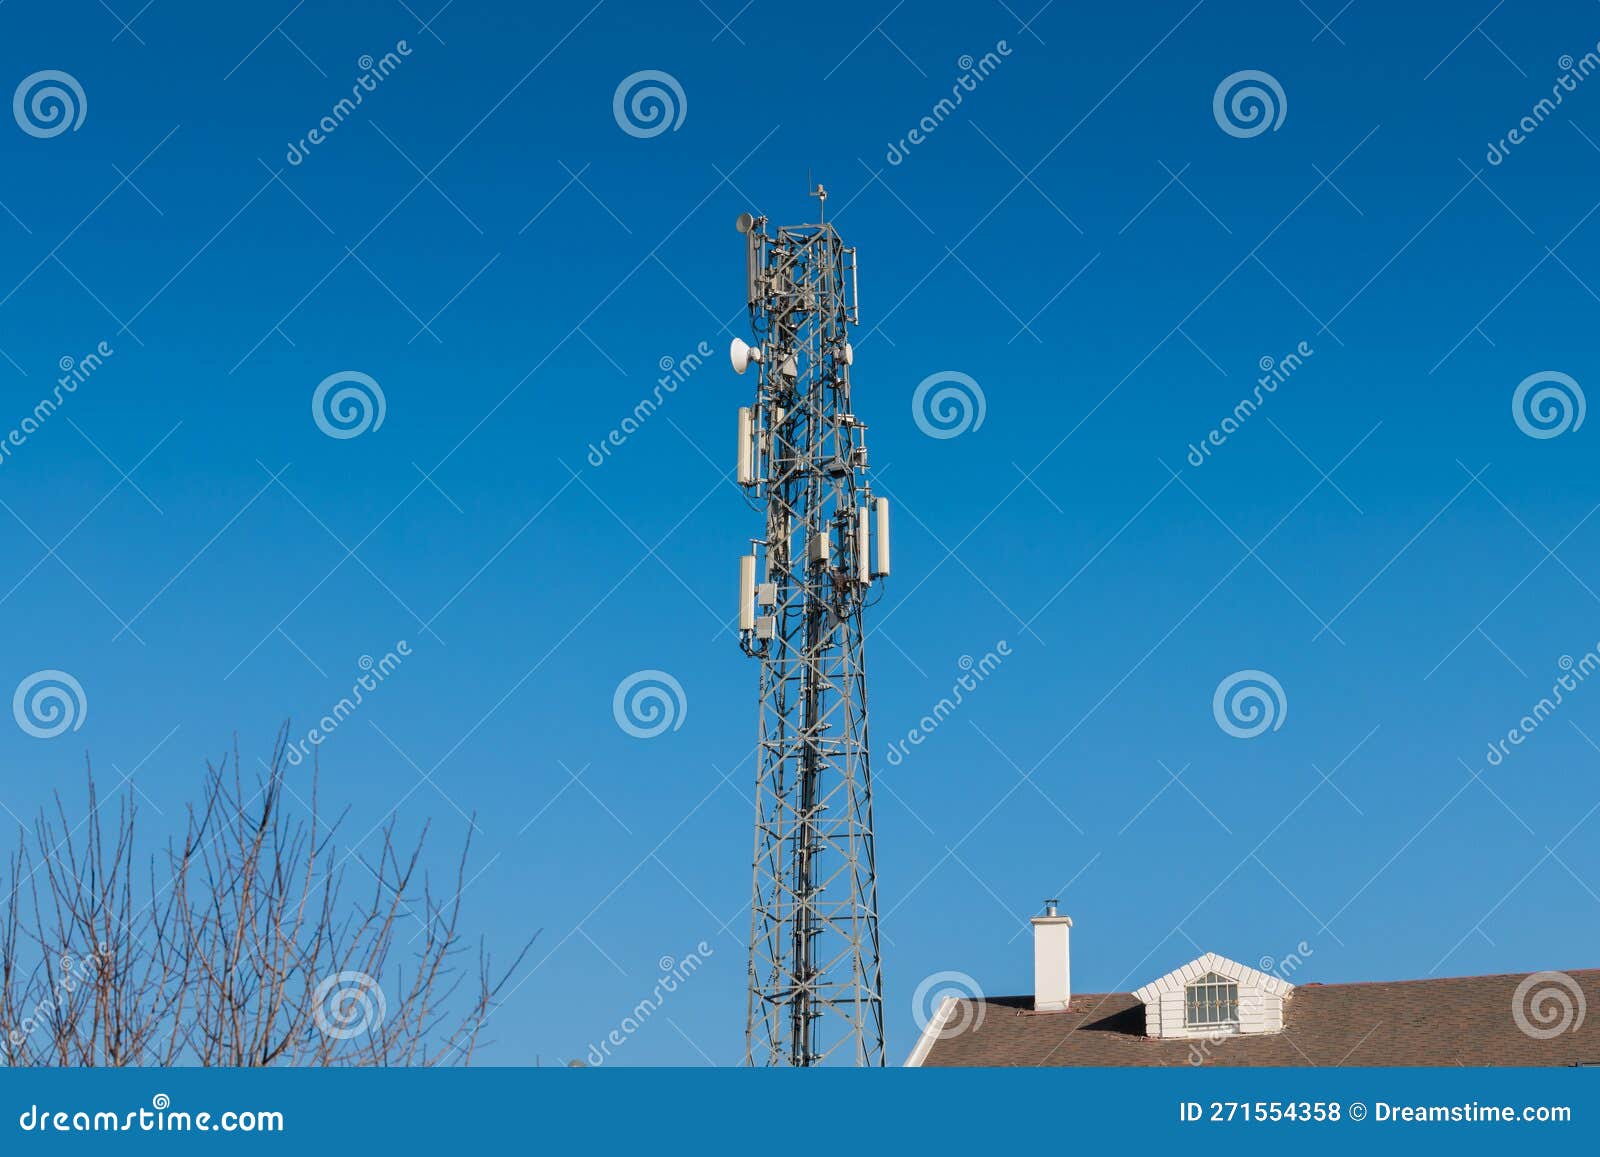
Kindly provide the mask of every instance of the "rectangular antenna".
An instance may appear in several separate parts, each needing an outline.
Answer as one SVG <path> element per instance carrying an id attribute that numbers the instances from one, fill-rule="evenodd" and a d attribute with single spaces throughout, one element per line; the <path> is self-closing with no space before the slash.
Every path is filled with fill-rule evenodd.
<path id="1" fill-rule="evenodd" d="M 753 228 L 746 233 L 747 301 L 753 308 L 760 300 L 759 277 L 762 266 L 761 241 L 760 234 Z"/>

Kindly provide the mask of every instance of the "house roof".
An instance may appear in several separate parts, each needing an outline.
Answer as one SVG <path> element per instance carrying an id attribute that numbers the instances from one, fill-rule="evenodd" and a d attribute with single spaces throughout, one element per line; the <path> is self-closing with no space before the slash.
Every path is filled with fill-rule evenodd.
<path id="1" fill-rule="evenodd" d="M 1200 1063 L 1219 1066 L 1308 1066 L 1555 1065 L 1600 1064 L 1600 969 L 1531 975 L 1543 978 L 1565 977 L 1569 1028 L 1543 1040 L 1523 1030 L 1513 1009 L 1529 973 L 1376 983 L 1299 984 L 1285 1003 L 1283 1032 L 1204 1038 L 1146 1038 L 1143 1003 L 1135 993 L 1077 994 L 1063 1012 L 1034 1012 L 1031 996 L 952 1000 L 940 1009 L 910 1063 L 931 1066 L 1156 1066 Z M 1547 981 L 1535 980 L 1522 990 L 1522 1021 L 1535 1030 L 1562 1022 L 1561 1006 L 1539 998 L 1555 991 Z"/>

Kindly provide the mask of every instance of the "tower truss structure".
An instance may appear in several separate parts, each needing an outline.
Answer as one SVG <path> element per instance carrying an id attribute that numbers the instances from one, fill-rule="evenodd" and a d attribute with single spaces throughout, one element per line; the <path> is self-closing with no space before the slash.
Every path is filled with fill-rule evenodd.
<path id="1" fill-rule="evenodd" d="M 888 502 L 872 495 L 867 475 L 866 429 L 853 408 L 851 327 L 858 323 L 856 255 L 820 211 L 818 224 L 769 228 L 767 219 L 743 214 L 737 224 L 746 241 L 747 293 L 755 344 L 734 340 L 731 355 L 736 371 L 759 368 L 756 399 L 739 412 L 739 482 L 761 517 L 761 533 L 740 561 L 740 636 L 742 649 L 760 661 L 758 749 L 746 1061 L 760 1066 L 883 1065 L 885 1060 L 863 614 L 875 586 L 889 571 Z M 826 192 L 818 185 L 819 208 L 825 209 Z"/>

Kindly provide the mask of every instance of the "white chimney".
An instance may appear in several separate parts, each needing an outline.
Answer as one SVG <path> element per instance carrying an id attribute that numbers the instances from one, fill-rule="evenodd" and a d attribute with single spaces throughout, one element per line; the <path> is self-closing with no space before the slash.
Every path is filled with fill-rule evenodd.
<path id="1" fill-rule="evenodd" d="M 1034 933 L 1034 979 L 1035 997 L 1034 1006 L 1036 1011 L 1064 1011 L 1068 1006 L 1071 992 L 1069 939 L 1072 922 L 1070 917 L 1057 914 L 1057 900 L 1051 899 L 1046 902 L 1046 914 L 1032 918 Z"/>

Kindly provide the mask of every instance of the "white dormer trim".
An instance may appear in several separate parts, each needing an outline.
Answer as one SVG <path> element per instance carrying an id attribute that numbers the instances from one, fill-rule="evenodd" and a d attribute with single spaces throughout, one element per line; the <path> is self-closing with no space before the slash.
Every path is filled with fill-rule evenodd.
<path id="1" fill-rule="evenodd" d="M 1145 1007 L 1146 1035 L 1161 1038 L 1208 1037 L 1223 1031 L 1245 1034 L 1278 1032 L 1283 1028 L 1283 1005 L 1296 987 L 1285 980 L 1207 951 L 1194 960 L 1137 989 L 1134 994 Z M 1239 988 L 1239 1022 L 1237 1026 L 1219 1030 L 1218 1026 L 1188 1026 L 1185 1021 L 1185 996 L 1188 985 L 1209 973 L 1214 973 L 1236 983 Z"/>
<path id="2" fill-rule="evenodd" d="M 958 1006 L 958 998 L 954 996 L 945 996 L 941 1002 L 927 1025 L 926 1025 L 905 1062 L 904 1067 L 921 1067 L 935 1042 L 943 1036 L 945 1027 Z"/>
<path id="3" fill-rule="evenodd" d="M 1147 1003 L 1161 993 L 1183 990 L 1188 984 L 1209 972 L 1215 972 L 1240 984 L 1259 988 L 1273 995 L 1288 996 L 1295 986 L 1285 980 L 1238 963 L 1211 952 L 1207 953 L 1136 990 L 1133 994 L 1143 1002 Z"/>

